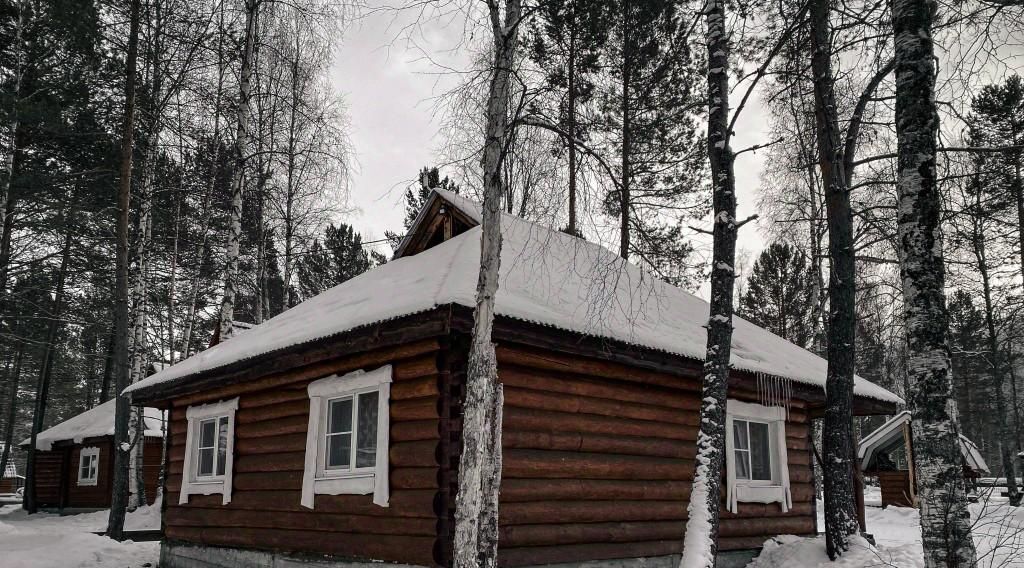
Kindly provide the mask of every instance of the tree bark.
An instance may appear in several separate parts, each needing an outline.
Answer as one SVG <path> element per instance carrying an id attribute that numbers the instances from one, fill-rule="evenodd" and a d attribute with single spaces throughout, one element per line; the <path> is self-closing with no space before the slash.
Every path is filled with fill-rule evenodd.
<path id="1" fill-rule="evenodd" d="M 130 400 L 121 394 L 128 385 L 129 376 L 128 329 L 129 306 L 128 289 L 128 233 L 133 147 L 136 77 L 138 52 L 140 0 L 132 0 L 130 11 L 130 25 L 126 68 L 125 107 L 122 127 L 121 164 L 118 188 L 118 212 L 116 228 L 115 337 L 114 357 L 115 393 L 116 400 L 114 442 L 114 468 L 112 486 L 111 508 L 108 520 L 107 535 L 116 540 L 123 540 L 123 530 L 128 494 L 128 452 Z"/>
<path id="2" fill-rule="evenodd" d="M 484 189 L 483 216 L 481 226 L 481 255 L 472 338 L 467 373 L 466 399 L 463 405 L 463 443 L 459 468 L 459 490 L 456 498 L 454 567 L 459 568 L 492 568 L 497 566 L 498 520 L 498 494 L 501 478 L 501 434 L 503 399 L 502 387 L 498 380 L 495 350 L 492 341 L 495 296 L 497 292 L 502 241 L 501 224 L 501 203 L 503 195 L 502 166 L 505 159 L 503 148 L 508 135 L 508 105 L 511 87 L 511 75 L 517 47 L 521 5 L 519 0 L 505 0 L 505 13 L 503 22 L 498 0 L 487 0 L 493 36 L 493 62 L 486 113 L 486 136 L 483 155 Z"/>
<path id="3" fill-rule="evenodd" d="M 567 78 L 568 87 L 567 98 L 568 130 L 571 137 L 566 141 L 568 154 L 569 191 L 568 200 L 568 214 L 567 233 L 578 236 L 577 219 L 577 161 L 575 140 L 577 128 L 576 87 L 576 50 L 577 22 L 574 2 L 570 6 L 571 11 Z"/>
<path id="4" fill-rule="evenodd" d="M 258 10 L 261 0 L 245 0 L 246 28 L 241 64 L 239 87 L 240 94 L 236 114 L 236 132 L 233 154 L 234 167 L 231 183 L 231 205 L 226 265 L 224 276 L 224 287 L 219 319 L 219 341 L 229 340 L 233 333 L 234 304 L 237 291 L 241 233 L 242 197 L 251 108 L 250 101 L 253 50 L 255 41 Z"/>
<path id="5" fill-rule="evenodd" d="M 35 483 L 36 468 L 35 463 L 37 437 L 43 426 L 47 407 L 49 388 L 51 380 L 55 348 L 63 304 L 63 298 L 72 242 L 71 215 L 65 217 L 68 225 L 63 248 L 61 264 L 58 272 L 54 295 L 54 300 L 47 329 L 47 336 L 41 363 L 26 467 L 26 486 L 24 498 L 24 508 L 31 514 L 37 513 L 38 507 Z"/>
<path id="6" fill-rule="evenodd" d="M 983 210 L 981 180 L 976 180 L 974 189 L 975 197 L 971 215 L 971 243 L 977 264 L 976 266 L 982 286 L 982 293 L 986 331 L 985 339 L 989 353 L 988 357 L 991 373 L 996 411 L 992 414 L 995 423 L 1002 467 L 1007 486 L 1009 500 L 1012 506 L 1018 506 L 1021 501 L 1021 494 L 1018 488 L 1015 470 L 1015 451 L 1016 443 L 1010 444 L 1010 440 L 1015 438 L 1011 433 L 1007 423 L 1008 409 L 1006 401 L 1006 368 L 999 345 L 994 302 L 992 296 L 992 278 L 988 263 L 983 216 L 988 213 Z"/>
<path id="7" fill-rule="evenodd" d="M 700 429 L 698 434 L 695 476 L 690 498 L 683 551 L 679 568 L 714 568 L 718 550 L 719 514 L 721 503 L 721 480 L 725 459 L 727 386 L 730 366 L 735 272 L 735 249 L 737 236 L 734 155 L 730 145 L 729 122 L 729 53 L 731 48 L 726 27 L 726 7 L 723 0 L 709 0 L 705 10 L 708 58 L 708 153 L 712 179 L 714 224 L 709 316 L 702 393 Z"/>
<path id="8" fill-rule="evenodd" d="M 621 174 L 620 193 L 620 256 L 624 259 L 628 260 L 630 253 L 630 207 L 631 199 L 630 192 L 632 175 L 631 170 L 631 127 L 629 98 L 630 94 L 630 59 L 632 55 L 630 49 L 630 20 L 629 9 L 631 5 L 628 1 L 621 2 L 622 12 L 623 39 L 621 68 L 622 78 L 622 98 L 621 102 L 622 122 Z"/>
<path id="9" fill-rule="evenodd" d="M 855 366 L 855 297 L 856 293 L 852 214 L 844 162 L 831 62 L 830 2 L 826 0 L 811 0 L 809 7 L 811 30 L 812 66 L 819 165 L 825 188 L 831 265 L 829 285 L 830 306 L 827 349 L 828 363 L 825 414 L 823 424 L 823 467 L 826 547 L 828 555 L 833 560 L 849 548 L 848 537 L 858 532 L 853 473 L 853 430 L 852 403 Z"/>
<path id="10" fill-rule="evenodd" d="M 921 525 L 925 563 L 928 568 L 974 566 L 976 560 L 961 464 L 955 403 L 952 397 L 950 352 L 947 341 L 948 319 L 944 291 L 944 266 L 940 226 L 941 200 L 936 181 L 936 140 L 939 124 L 935 101 L 936 72 L 932 36 L 932 21 L 936 7 L 934 0 L 893 0 L 892 11 L 895 49 L 898 200 L 897 214 L 901 279 L 903 284 L 906 330 L 908 341 L 908 405 L 911 412 L 915 449 L 914 462 L 921 513 Z"/>
<path id="11" fill-rule="evenodd" d="M 21 369 L 24 353 L 24 343 L 19 342 L 19 346 L 15 359 L 14 367 L 12 373 L 8 375 L 11 389 L 10 393 L 3 445 L 3 450 L 0 456 L 0 476 L 5 472 L 8 464 L 13 443 L 15 422 L 17 418 L 18 396 Z"/>

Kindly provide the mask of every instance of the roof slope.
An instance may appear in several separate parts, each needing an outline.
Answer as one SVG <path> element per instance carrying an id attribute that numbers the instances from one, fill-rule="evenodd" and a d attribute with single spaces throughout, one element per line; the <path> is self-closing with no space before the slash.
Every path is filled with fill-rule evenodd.
<path id="1" fill-rule="evenodd" d="M 114 434 L 114 425 L 115 399 L 111 399 L 89 410 L 71 418 L 39 433 L 37 437 L 36 449 L 42 451 L 48 451 L 52 449 L 52 443 L 69 440 L 79 444 L 85 439 L 95 437 L 109 436 Z M 144 411 L 146 424 L 145 437 L 162 437 L 163 412 L 157 409 L 146 407 Z M 30 443 L 30 439 L 26 439 L 20 443 L 24 447 Z"/>
<path id="2" fill-rule="evenodd" d="M 592 336 L 607 338 L 700 360 L 704 358 L 709 305 L 704 300 L 659 280 L 600 246 L 510 215 L 502 215 L 503 243 L 496 314 Z M 413 256 L 395 259 L 312 298 L 235 338 L 202 352 L 128 387 L 128 392 L 208 371 L 267 353 L 369 325 L 451 304 L 474 307 L 480 248 L 480 226 Z M 735 368 L 783 377 L 824 388 L 827 364 L 822 358 L 740 318 L 735 319 L 731 362 Z M 893 403 L 903 403 L 898 396 L 858 377 L 855 384 L 855 394 Z M 479 205 L 439 189 L 437 193 L 472 218 L 479 219 Z"/>
<path id="3" fill-rule="evenodd" d="M 897 414 L 874 431 L 865 436 L 858 446 L 858 457 L 862 471 L 870 469 L 876 457 L 881 454 L 887 453 L 904 444 L 903 431 L 903 426 L 911 420 L 911 412 L 903 411 Z M 976 444 L 960 433 L 959 438 L 960 452 L 968 466 L 975 471 L 987 474 L 991 473 Z"/>

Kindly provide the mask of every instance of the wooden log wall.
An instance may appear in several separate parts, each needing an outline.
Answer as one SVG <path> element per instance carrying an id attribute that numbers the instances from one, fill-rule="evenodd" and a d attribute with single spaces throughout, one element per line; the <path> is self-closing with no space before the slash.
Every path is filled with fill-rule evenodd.
<path id="1" fill-rule="evenodd" d="M 440 469 L 441 449 L 439 392 L 447 380 L 443 345 L 434 339 L 332 360 L 173 400 L 170 417 L 170 442 L 165 521 L 165 538 L 201 544 L 303 553 L 314 553 L 426 565 L 432 565 L 438 532 L 438 511 L 442 509 Z M 393 364 L 390 412 L 390 507 L 375 506 L 370 495 L 316 495 L 314 511 L 300 505 L 309 404 L 306 387 L 313 380 L 358 369 L 370 370 L 386 364 Z M 232 503 L 222 506 L 220 495 L 191 496 L 188 505 L 178 505 L 185 454 L 186 406 L 225 399 L 240 396 L 236 419 Z"/>
<path id="2" fill-rule="evenodd" d="M 58 443 L 51 452 L 37 452 L 37 491 L 40 507 L 98 508 L 108 508 L 110 504 L 113 468 L 112 443 L 109 437 L 85 439 L 81 444 Z M 144 453 L 144 473 L 147 502 L 153 503 L 156 495 L 161 456 L 161 441 L 156 438 L 147 438 Z M 78 471 L 81 449 L 87 447 L 99 447 L 97 485 L 78 486 Z"/>
<path id="3" fill-rule="evenodd" d="M 503 435 L 504 463 L 500 510 L 499 561 L 503 567 L 630 557 L 660 556 L 681 552 L 693 473 L 699 413 L 699 363 L 679 375 L 642 370 L 625 365 L 509 344 L 498 344 L 499 375 L 506 391 Z M 779 534 L 810 534 L 815 533 L 814 496 L 807 410 L 796 400 L 787 429 L 787 443 L 794 508 L 783 515 L 778 504 L 740 504 L 738 514 L 722 511 L 720 549 L 731 550 L 760 547 L 766 538 Z M 730 397 L 756 401 L 756 392 L 734 388 Z"/>
<path id="4" fill-rule="evenodd" d="M 57 507 L 61 506 L 62 488 L 61 484 L 62 474 L 62 467 L 65 451 L 59 448 L 52 451 L 37 451 L 35 455 L 36 462 L 35 471 L 35 485 L 37 504 L 41 507 Z"/>

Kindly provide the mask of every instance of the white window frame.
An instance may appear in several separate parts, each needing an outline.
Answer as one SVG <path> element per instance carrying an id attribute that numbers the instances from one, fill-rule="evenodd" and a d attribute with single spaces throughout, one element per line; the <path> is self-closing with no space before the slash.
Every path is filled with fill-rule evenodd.
<path id="1" fill-rule="evenodd" d="M 786 409 L 779 406 L 766 406 L 729 399 L 727 403 L 726 430 L 727 506 L 728 510 L 734 513 L 738 513 L 738 502 L 759 503 L 779 503 L 784 513 L 793 507 L 789 476 L 788 454 L 786 444 Z M 745 480 L 736 478 L 736 461 L 734 431 L 735 420 L 766 424 L 769 428 L 769 451 L 772 480 Z"/>
<path id="2" fill-rule="evenodd" d="M 186 454 L 183 470 L 179 504 L 187 504 L 190 495 L 201 495 L 222 494 L 222 504 L 226 505 L 231 502 L 233 469 L 235 426 L 235 416 L 238 406 L 238 397 L 231 399 L 209 404 L 189 406 L 186 412 L 186 416 L 188 424 L 186 438 Z M 228 419 L 228 431 L 225 452 L 225 474 L 217 475 L 216 457 L 218 453 L 215 448 L 214 475 L 198 477 L 198 461 L 199 457 L 198 446 L 200 439 L 200 424 L 204 421 L 212 419 L 218 420 L 224 416 Z"/>
<path id="3" fill-rule="evenodd" d="M 99 464 L 99 447 L 82 447 L 79 456 L 77 486 L 95 486 L 98 484 Z M 82 477 L 83 460 L 87 458 L 90 460 L 90 472 L 92 475 L 88 477 Z"/>
<path id="4" fill-rule="evenodd" d="M 343 494 L 373 495 L 373 502 L 382 507 L 389 507 L 389 404 L 392 367 L 388 365 L 368 372 L 360 370 L 342 375 L 334 375 L 311 382 L 307 389 L 310 401 L 310 405 L 301 502 L 302 506 L 313 509 L 316 494 L 338 495 Z M 374 467 L 355 468 L 355 461 L 350 462 L 349 469 L 330 469 L 326 467 L 326 439 L 328 406 L 332 400 L 353 397 L 353 417 L 357 414 L 357 396 L 369 392 L 378 392 L 376 457 Z M 357 442 L 353 434 L 351 442 L 353 461 Z M 352 426 L 354 432 L 359 428 L 354 420 Z"/>

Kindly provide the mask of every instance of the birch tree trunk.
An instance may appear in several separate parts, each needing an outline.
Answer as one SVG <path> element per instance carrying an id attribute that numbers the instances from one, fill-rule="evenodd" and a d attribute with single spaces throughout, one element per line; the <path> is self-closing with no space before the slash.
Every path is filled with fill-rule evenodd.
<path id="1" fill-rule="evenodd" d="M 921 514 L 921 525 L 925 564 L 929 568 L 974 566 L 976 557 L 961 465 L 956 408 L 952 390 L 950 353 L 947 341 L 948 319 L 944 291 L 944 266 L 940 224 L 941 202 L 936 181 L 936 141 L 939 125 L 935 99 L 936 71 L 932 38 L 932 21 L 937 5 L 933 0 L 893 0 L 892 11 L 895 51 L 898 200 L 897 213 L 900 262 L 908 348 L 908 405 L 911 412 L 914 441 L 914 461 Z"/>
<path id="2" fill-rule="evenodd" d="M 256 27 L 259 4 L 263 0 L 245 0 L 246 28 L 241 64 L 239 87 L 240 92 L 236 117 L 236 134 L 233 153 L 234 168 L 231 183 L 231 205 L 226 264 L 224 276 L 224 288 L 219 320 L 220 341 L 225 341 L 232 336 L 232 326 L 235 298 L 237 290 L 241 232 L 242 198 L 250 116 L 250 97 L 253 53 L 256 33 Z"/>
<path id="3" fill-rule="evenodd" d="M 723 0 L 709 0 L 705 9 L 708 62 L 708 153 L 712 179 L 714 224 L 709 319 L 707 325 L 707 346 L 703 375 L 700 429 L 698 434 L 695 476 L 688 508 L 688 516 L 680 568 L 714 568 L 718 550 L 719 516 L 721 504 L 721 481 L 725 458 L 727 386 L 730 366 L 735 270 L 735 248 L 737 235 L 734 156 L 729 143 L 729 59 L 730 43 L 726 27 L 726 7 Z"/>
<path id="4" fill-rule="evenodd" d="M 127 501 L 128 477 L 128 422 L 130 410 L 128 398 L 121 394 L 128 385 L 129 376 L 128 345 L 128 231 L 132 168 L 136 77 L 138 48 L 140 0 L 132 0 L 130 10 L 130 25 L 126 69 L 125 102 L 122 129 L 121 162 L 117 201 L 118 207 L 116 230 L 116 240 L 114 350 L 113 363 L 115 379 L 115 400 L 114 465 L 111 506 L 108 522 L 107 533 L 112 539 L 122 540 Z"/>
<path id="5" fill-rule="evenodd" d="M 830 0 L 811 0 L 809 5 L 812 55 L 811 62 L 814 93 L 819 166 L 825 187 L 826 209 L 829 233 L 829 252 L 831 263 L 829 286 L 830 305 L 827 352 L 828 363 L 825 413 L 823 423 L 823 465 L 826 550 L 832 560 L 849 549 L 849 536 L 857 534 L 859 528 L 854 504 L 856 496 L 853 475 L 853 430 L 852 403 L 855 366 L 855 267 L 853 243 L 853 224 L 849 193 L 844 168 L 843 151 L 831 63 Z"/>
<path id="6" fill-rule="evenodd" d="M 508 135 L 507 129 L 512 67 L 517 46 L 521 7 L 520 0 L 505 0 L 504 22 L 498 0 L 487 0 L 493 36 L 494 61 L 486 110 L 486 136 L 483 155 L 484 197 L 481 230 L 481 257 L 473 329 L 467 373 L 466 399 L 463 405 L 463 446 L 460 458 L 458 493 L 456 499 L 454 564 L 456 568 L 494 568 L 497 564 L 498 524 L 498 495 L 501 478 L 501 437 L 503 398 L 502 387 L 498 380 L 495 350 L 491 340 L 495 297 L 497 292 L 502 240 L 501 227 L 501 204 L 504 189 L 502 179 L 503 147 Z"/>

